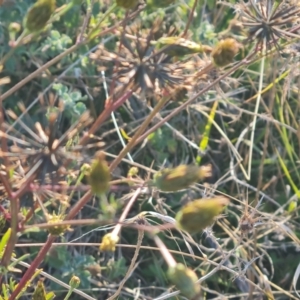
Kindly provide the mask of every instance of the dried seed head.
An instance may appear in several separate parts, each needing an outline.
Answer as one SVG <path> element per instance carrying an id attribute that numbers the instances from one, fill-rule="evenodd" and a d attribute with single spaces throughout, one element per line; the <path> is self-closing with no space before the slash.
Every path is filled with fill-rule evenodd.
<path id="1" fill-rule="evenodd" d="M 150 96 L 156 95 L 160 97 L 164 89 L 172 89 L 180 85 L 185 85 L 187 81 L 191 78 L 191 73 L 194 69 L 194 65 L 187 61 L 181 60 L 173 61 L 171 57 L 162 51 L 158 50 L 157 47 L 153 47 L 154 41 L 159 39 L 161 28 L 164 25 L 161 19 L 155 20 L 150 29 L 145 29 L 143 24 L 137 23 L 127 27 L 125 32 L 129 34 L 125 35 L 121 38 L 122 48 L 119 52 L 113 52 L 101 46 L 95 53 L 91 54 L 91 58 L 99 64 L 99 72 L 104 69 L 112 71 L 114 77 L 120 84 L 116 91 L 115 95 L 122 94 L 129 89 L 134 89 L 137 93 L 141 93 Z M 117 72 L 113 70 L 112 66 L 118 64 L 118 68 Z M 134 36 L 137 38 L 132 38 Z"/>
<path id="2" fill-rule="evenodd" d="M 208 226 L 212 225 L 215 219 L 215 217 L 219 215 L 223 210 L 225 206 L 229 203 L 228 199 L 222 196 L 218 196 L 214 198 L 212 198 L 195 200 L 185 205 L 177 214 L 175 219 L 176 219 L 178 227 L 192 234 L 200 232 Z"/>
<path id="3" fill-rule="evenodd" d="M 110 173 L 109 168 L 106 161 L 105 160 L 105 156 L 103 152 L 98 152 L 94 161 L 92 164 L 90 169 L 88 173 L 88 180 L 91 187 L 92 192 L 96 194 L 101 194 L 106 192 L 109 188 L 110 177 Z"/>
<path id="4" fill-rule="evenodd" d="M 265 0 L 255 1 L 251 0 L 246 3 L 242 1 L 236 5 L 236 10 L 240 16 L 240 20 L 243 24 L 244 28 L 248 30 L 248 37 L 247 41 L 256 41 L 257 45 L 264 49 L 273 47 L 274 45 L 279 51 L 280 47 L 279 43 L 281 39 L 288 40 L 294 37 L 294 32 L 298 27 L 298 22 L 300 14 L 300 10 L 299 1 L 287 0 Z"/>
<path id="5" fill-rule="evenodd" d="M 25 18 L 25 25 L 26 29 L 32 32 L 41 30 L 43 29 L 50 18 L 55 9 L 55 0 L 38 0 L 29 10 Z"/>
<path id="6" fill-rule="evenodd" d="M 100 246 L 100 250 L 103 251 L 109 251 L 114 252 L 117 244 L 119 240 L 119 238 L 118 236 L 111 233 L 107 233 L 102 239 L 102 242 Z"/>
<path id="7" fill-rule="evenodd" d="M 242 236 L 244 236 L 252 232 L 257 221 L 259 221 L 259 217 L 257 217 L 255 216 L 257 211 L 256 208 L 254 208 L 248 205 L 248 201 L 245 206 L 245 209 L 241 217 L 239 222 L 239 226 Z M 259 201 L 258 206 L 260 203 Z"/>
<path id="8" fill-rule="evenodd" d="M 240 48 L 240 44 L 234 39 L 230 38 L 226 38 L 228 39 L 221 40 L 216 46 L 213 50 L 211 55 L 212 55 L 213 60 L 214 64 L 218 67 L 223 67 L 233 62 L 233 60 L 235 56 L 238 52 Z"/>
<path id="9" fill-rule="evenodd" d="M 253 218 L 252 219 L 250 215 L 245 215 L 241 218 L 240 223 L 240 229 L 243 235 L 250 233 L 251 233 L 254 227 L 255 222 Z"/>
<path id="10" fill-rule="evenodd" d="M 125 9 L 131 9 L 133 8 L 138 4 L 139 0 L 116 0 L 117 6 L 121 7 Z"/>
<path id="11" fill-rule="evenodd" d="M 172 283 L 180 290 L 183 295 L 189 299 L 197 299 L 199 296 L 201 288 L 199 283 L 197 283 L 198 277 L 197 279 L 197 275 L 193 271 L 182 264 L 181 263 L 177 263 L 175 267 L 171 267 L 168 271 L 168 275 Z"/>
<path id="12" fill-rule="evenodd" d="M 211 166 L 202 166 L 200 167 L 192 165 L 181 165 L 172 169 L 164 169 L 155 174 L 154 179 L 154 185 L 162 191 L 167 192 L 172 192 L 177 191 L 188 188 L 192 184 L 211 176 Z"/>

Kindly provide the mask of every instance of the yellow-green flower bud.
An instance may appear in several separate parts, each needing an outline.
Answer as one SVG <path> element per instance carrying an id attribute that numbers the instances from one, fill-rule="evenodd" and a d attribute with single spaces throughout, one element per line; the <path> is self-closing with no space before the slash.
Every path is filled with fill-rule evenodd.
<path id="1" fill-rule="evenodd" d="M 234 39 L 230 38 L 226 38 L 228 39 L 221 40 L 212 51 L 211 55 L 212 55 L 213 60 L 214 64 L 218 67 L 223 67 L 233 62 L 233 60 L 235 56 L 238 52 L 240 48 L 240 44 Z"/>
<path id="2" fill-rule="evenodd" d="M 109 251 L 114 252 L 116 247 L 117 242 L 118 244 L 119 239 L 118 235 L 113 235 L 115 234 L 108 233 L 102 238 L 102 242 L 100 246 L 100 250 L 103 251 Z"/>
<path id="3" fill-rule="evenodd" d="M 117 6 L 121 7 L 125 9 L 131 9 L 133 8 L 138 4 L 139 0 L 116 0 Z"/>
<path id="4" fill-rule="evenodd" d="M 175 267 L 171 267 L 168 271 L 168 275 L 171 281 L 182 294 L 189 299 L 199 299 L 199 296 L 201 288 L 199 283 L 197 283 L 198 278 L 194 271 L 188 268 L 179 262 Z"/>
<path id="5" fill-rule="evenodd" d="M 132 177 L 137 175 L 139 170 L 138 169 L 137 167 L 131 167 L 128 172 L 127 177 Z"/>
<path id="6" fill-rule="evenodd" d="M 172 169 L 164 169 L 160 171 L 155 174 L 154 179 L 154 185 L 160 190 L 166 192 L 172 192 L 177 191 L 188 188 L 192 184 L 211 176 L 211 165 L 205 166 L 200 166 L 202 167 L 191 165 L 181 165 Z"/>
<path id="7" fill-rule="evenodd" d="M 47 298 L 47 297 L 44 285 L 42 280 L 39 280 L 36 287 L 34 292 L 32 296 L 32 300 L 46 300 Z"/>
<path id="8" fill-rule="evenodd" d="M 65 215 L 56 215 L 54 212 L 53 215 L 48 215 L 48 221 L 47 223 L 52 225 L 54 226 L 52 226 L 48 228 L 48 232 L 53 235 L 56 236 L 62 235 L 63 233 L 69 229 L 69 226 L 67 225 L 55 225 L 57 223 L 61 223 L 64 219 Z"/>
<path id="9" fill-rule="evenodd" d="M 185 205 L 177 214 L 175 218 L 177 223 L 178 227 L 192 234 L 200 232 L 208 226 L 212 225 L 215 219 L 215 217 L 219 215 L 223 210 L 225 206 L 229 203 L 228 199 L 222 196 L 218 196 L 214 198 L 202 199 L 195 200 Z"/>
<path id="10" fill-rule="evenodd" d="M 166 53 L 171 56 L 182 56 L 197 53 L 202 53 L 206 51 L 208 46 L 203 46 L 199 44 L 189 40 L 179 37 L 161 37 L 157 42 L 156 46 L 159 50 L 165 47 L 167 48 L 163 51 Z"/>
<path id="11" fill-rule="evenodd" d="M 91 187 L 92 192 L 98 195 L 106 192 L 109 188 L 110 184 L 109 185 L 110 179 L 110 171 L 106 161 L 105 160 L 105 156 L 103 152 L 99 152 L 97 153 L 96 154 L 96 158 L 92 164 L 90 170 L 87 175 L 88 175 L 88 180 Z"/>
<path id="12" fill-rule="evenodd" d="M 25 28 L 31 32 L 42 30 L 45 26 L 50 18 L 52 14 L 55 10 L 55 0 L 38 0 L 29 10 L 25 18 Z"/>
<path id="13" fill-rule="evenodd" d="M 21 28 L 21 25 L 20 24 L 16 22 L 13 22 L 9 24 L 9 32 L 13 32 L 17 33 L 20 32 Z"/>
<path id="14" fill-rule="evenodd" d="M 75 276 L 72 276 L 72 277 L 69 282 L 70 287 L 73 289 L 79 288 L 77 287 L 80 285 L 80 281 L 79 277 Z"/>

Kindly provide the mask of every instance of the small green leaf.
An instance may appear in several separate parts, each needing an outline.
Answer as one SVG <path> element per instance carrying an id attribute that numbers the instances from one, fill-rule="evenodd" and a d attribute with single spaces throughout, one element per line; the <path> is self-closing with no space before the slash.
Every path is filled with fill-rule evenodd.
<path id="1" fill-rule="evenodd" d="M 11 229 L 9 228 L 3 236 L 0 242 L 0 256 L 1 254 L 4 250 L 7 244 L 11 234 Z"/>
<path id="2" fill-rule="evenodd" d="M 47 300 L 51 300 L 55 298 L 55 296 L 54 292 L 49 292 L 48 294 L 47 292 L 46 299 Z"/>

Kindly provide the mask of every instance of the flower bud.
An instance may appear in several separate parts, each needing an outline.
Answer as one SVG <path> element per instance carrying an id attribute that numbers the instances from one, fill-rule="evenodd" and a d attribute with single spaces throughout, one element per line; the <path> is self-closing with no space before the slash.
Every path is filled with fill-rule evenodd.
<path id="1" fill-rule="evenodd" d="M 16 33 L 20 32 L 21 28 L 21 25 L 20 24 L 16 22 L 13 22 L 9 24 L 9 29 L 8 27 L 9 32 L 13 32 Z"/>
<path id="2" fill-rule="evenodd" d="M 39 280 L 36 287 L 34 293 L 33 291 L 32 300 L 46 300 L 47 298 L 47 297 L 44 285 L 42 280 Z"/>
<path id="3" fill-rule="evenodd" d="M 168 271 L 168 275 L 171 281 L 176 287 L 176 288 L 180 290 L 183 295 L 189 299 L 198 299 L 199 297 L 200 292 L 201 288 L 199 283 L 197 283 L 198 277 L 197 279 L 197 275 L 193 271 L 182 264 L 181 263 L 177 263 L 175 267 L 171 267 Z"/>
<path id="4" fill-rule="evenodd" d="M 171 56 L 182 56 L 190 54 L 199 53 L 203 53 L 206 46 L 205 47 L 192 41 L 184 39 L 185 38 L 175 37 L 161 37 L 157 42 L 156 47 L 159 49 L 163 49 L 161 48 L 165 47 L 167 48 L 163 51 L 166 53 Z"/>
<path id="5" fill-rule="evenodd" d="M 218 67 L 223 67 L 233 62 L 233 60 L 235 56 L 238 52 L 240 48 L 240 44 L 234 39 L 230 38 L 226 38 L 228 39 L 221 40 L 212 51 L 211 55 L 212 55 L 213 60 L 214 64 Z"/>
<path id="6" fill-rule="evenodd" d="M 48 220 L 47 224 L 50 224 L 54 226 L 52 226 L 48 228 L 48 232 L 52 235 L 57 236 L 63 235 L 62 234 L 69 229 L 69 226 L 67 225 L 55 225 L 57 223 L 61 223 L 64 219 L 65 216 L 63 215 L 56 215 L 54 212 L 53 215 L 48 215 Z"/>
<path id="7" fill-rule="evenodd" d="M 177 191 L 188 188 L 192 184 L 198 181 L 206 178 L 211 176 L 211 165 L 205 166 L 201 166 L 201 167 L 193 165 L 181 165 L 171 169 L 164 169 L 160 171 L 155 174 L 154 179 L 154 185 L 160 190 L 166 192 L 172 192 Z"/>
<path id="8" fill-rule="evenodd" d="M 80 284 L 80 278 L 76 276 L 72 276 L 72 277 L 69 282 L 70 287 L 73 289 L 79 288 L 78 287 Z"/>
<path id="9" fill-rule="evenodd" d="M 219 215 L 223 210 L 225 206 L 229 203 L 228 199 L 222 196 L 218 196 L 214 198 L 212 198 L 195 200 L 185 205 L 177 214 L 175 218 L 177 223 L 178 227 L 192 234 L 200 232 L 208 226 L 212 225 L 215 219 L 215 217 Z"/>
<path id="10" fill-rule="evenodd" d="M 91 187 L 92 192 L 96 194 L 101 194 L 106 192 L 109 188 L 110 177 L 110 173 L 109 168 L 105 160 L 105 157 L 103 152 L 99 152 L 97 153 L 96 154 L 96 158 L 92 164 L 89 172 L 88 173 L 88 180 Z"/>
<path id="11" fill-rule="evenodd" d="M 119 239 L 118 235 L 115 235 L 111 233 L 108 233 L 102 238 L 102 242 L 100 246 L 100 250 L 103 251 L 109 251 L 114 252 L 116 247 L 117 242 L 118 244 Z"/>
<path id="12" fill-rule="evenodd" d="M 38 0 L 29 10 L 25 18 L 25 28 L 31 32 L 38 31 L 43 29 L 50 18 L 52 14 L 55 10 L 55 0 Z"/>
<path id="13" fill-rule="evenodd" d="M 132 177 L 137 175 L 139 171 L 137 167 L 131 167 L 128 172 L 127 175 L 127 177 Z"/>

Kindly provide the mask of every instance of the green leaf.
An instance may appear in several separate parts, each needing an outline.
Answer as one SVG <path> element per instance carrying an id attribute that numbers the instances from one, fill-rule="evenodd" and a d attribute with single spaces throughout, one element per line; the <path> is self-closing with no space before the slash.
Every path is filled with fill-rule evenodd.
<path id="1" fill-rule="evenodd" d="M 46 299 L 47 300 L 51 300 L 55 298 L 55 296 L 54 292 L 49 292 L 48 294 L 47 292 Z"/>
<path id="2" fill-rule="evenodd" d="M 6 246 L 11 235 L 11 229 L 9 228 L 3 236 L 0 242 L 0 256 L 1 254 L 4 250 Z"/>

